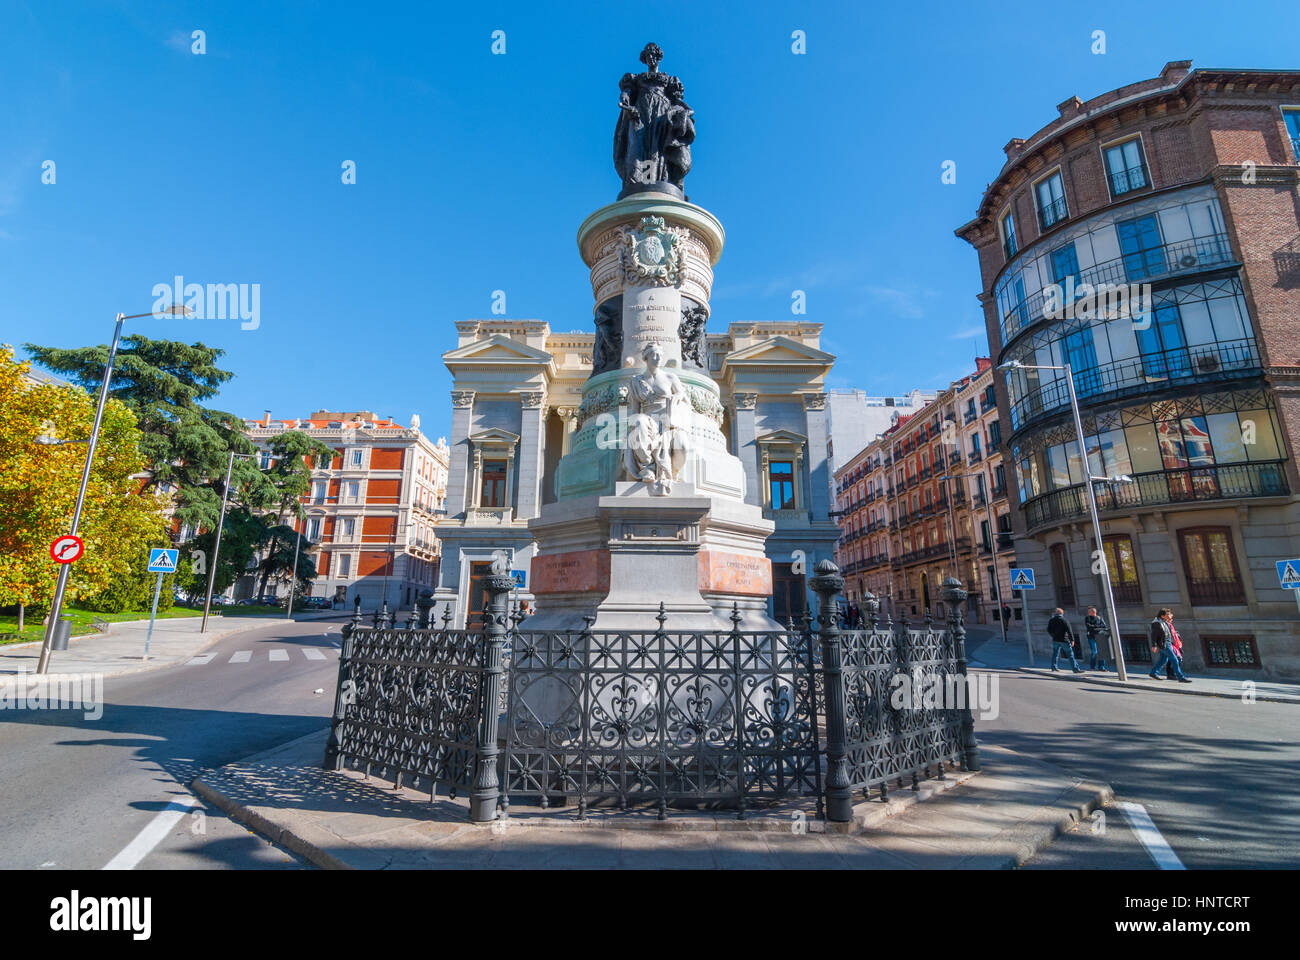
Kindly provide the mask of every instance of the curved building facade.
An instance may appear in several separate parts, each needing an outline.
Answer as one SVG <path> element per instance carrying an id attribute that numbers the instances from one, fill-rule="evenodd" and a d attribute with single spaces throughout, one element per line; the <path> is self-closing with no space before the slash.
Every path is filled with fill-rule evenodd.
<path id="1" fill-rule="evenodd" d="M 1083 102 L 1074 97 L 1058 106 L 1060 117 L 1031 137 L 1006 144 L 1007 162 L 983 196 L 976 219 L 956 231 L 979 251 L 987 326 L 996 362 L 1023 364 L 996 378 L 1008 460 L 1013 466 L 1018 563 L 1036 569 L 1039 588 L 1030 598 L 1034 623 L 1059 605 L 1078 623 L 1089 604 L 1102 608 L 1098 550 L 1105 550 L 1128 659 L 1149 660 L 1144 627 L 1160 607 L 1173 608 L 1190 669 L 1263 677 L 1300 675 L 1300 625 L 1296 597 L 1279 585 L 1274 561 L 1300 556 L 1300 480 L 1294 460 L 1300 416 L 1300 71 L 1191 70 L 1189 62 L 1175 62 L 1155 77 Z M 1087 475 L 1114 478 L 1095 485 L 1104 543 L 1095 544 L 1086 502 Z M 1068 363 L 1080 406 L 1086 450 L 1078 448 L 1063 369 Z"/>

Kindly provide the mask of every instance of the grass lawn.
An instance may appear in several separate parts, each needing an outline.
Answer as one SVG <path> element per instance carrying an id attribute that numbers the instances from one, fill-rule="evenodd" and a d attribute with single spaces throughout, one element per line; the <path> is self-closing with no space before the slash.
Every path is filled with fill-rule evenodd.
<path id="1" fill-rule="evenodd" d="M 84 610 L 74 607 L 64 607 L 63 616 L 72 622 L 71 636 L 81 636 L 95 632 L 93 622 L 96 617 L 109 622 L 116 622 L 148 619 L 150 615 L 149 609 L 111 614 Z M 0 615 L 0 645 L 44 639 L 45 627 L 38 621 L 28 616 L 21 636 L 17 635 L 17 614 Z M 158 619 L 201 616 L 203 611 L 180 606 L 158 611 Z"/>

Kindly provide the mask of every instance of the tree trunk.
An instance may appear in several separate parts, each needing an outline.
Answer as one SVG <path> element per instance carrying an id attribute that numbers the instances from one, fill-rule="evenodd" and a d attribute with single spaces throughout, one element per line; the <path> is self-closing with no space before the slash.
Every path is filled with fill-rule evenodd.
<path id="1" fill-rule="evenodd" d="M 25 604 L 21 602 L 18 606 L 18 613 L 17 630 L 20 635 L 24 629 L 25 611 Z"/>

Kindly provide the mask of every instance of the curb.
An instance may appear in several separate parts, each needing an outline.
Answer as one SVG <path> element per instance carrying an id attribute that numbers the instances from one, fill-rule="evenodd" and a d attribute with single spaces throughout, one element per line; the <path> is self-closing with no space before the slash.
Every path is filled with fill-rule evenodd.
<path id="1" fill-rule="evenodd" d="M 1084 682 L 1130 690 L 1154 691 L 1171 694 L 1200 696 L 1231 700 L 1241 700 L 1241 693 L 1228 693 L 1202 688 L 1196 689 L 1194 685 L 1190 688 L 1185 685 L 1168 686 L 1169 681 L 1160 681 L 1156 683 L 1135 685 L 1130 681 L 1121 681 L 1108 676 L 1100 677 L 1090 675 L 1092 671 L 1085 671 L 1085 675 L 1081 678 Z M 1062 676 L 1056 676 L 1047 668 L 1017 666 L 1011 669 L 1029 675 L 1055 680 L 1070 680 L 1075 674 L 1062 672 Z M 1296 705 L 1300 704 L 1300 695 L 1290 696 L 1258 692 L 1253 696 L 1256 702 L 1282 703 Z M 1141 680 L 1139 676 L 1133 680 Z"/>
<path id="2" fill-rule="evenodd" d="M 387 869 L 394 858 L 356 845 L 334 833 L 307 822 L 283 826 L 223 792 L 220 767 L 194 778 L 189 788 L 203 800 L 260 835 L 319 868 L 331 870 Z M 1113 787 L 1106 783 L 1078 782 L 1064 789 L 1052 804 L 1059 815 L 1043 822 L 1021 822 L 992 839 L 1011 846 L 1014 852 L 1007 854 L 973 854 L 964 862 L 979 869 L 1017 869 L 1114 799 Z M 915 792 L 905 787 L 887 802 L 868 801 L 855 804 L 853 822 L 832 824 L 810 820 L 808 833 L 848 834 L 868 837 L 884 828 L 895 816 L 929 799 L 970 783 L 979 772 L 959 771 L 943 780 L 924 781 Z M 660 821 L 653 819 L 616 822 L 594 818 L 581 822 L 562 820 L 529 824 L 529 818 L 519 818 L 520 825 L 551 829 L 626 829 L 631 830 L 761 832 L 790 830 L 790 819 L 771 815 L 765 820 L 694 820 L 682 818 Z M 291 750 L 302 741 L 320 739 L 321 730 L 241 760 L 232 765 L 257 762 Z M 492 825 L 463 823 L 464 830 L 492 830 Z"/>
<path id="3" fill-rule="evenodd" d="M 105 679 L 142 674 L 178 665 L 188 659 L 201 653 L 218 642 L 232 636 L 256 628 L 259 624 L 251 618 L 249 623 L 227 631 L 211 634 L 203 644 L 183 656 L 164 661 L 144 662 L 138 665 L 105 671 L 96 671 L 73 673 L 48 672 L 44 674 L 28 673 L 20 673 L 0 675 L 0 685 L 12 681 L 40 676 L 52 678 L 100 676 Z M 35 644 L 30 643 L 16 646 L 31 646 Z"/>

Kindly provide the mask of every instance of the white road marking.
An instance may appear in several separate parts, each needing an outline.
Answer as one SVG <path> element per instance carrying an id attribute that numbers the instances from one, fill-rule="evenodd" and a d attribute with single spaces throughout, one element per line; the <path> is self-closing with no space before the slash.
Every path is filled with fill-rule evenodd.
<path id="1" fill-rule="evenodd" d="M 310 660 L 322 661 L 326 659 L 326 655 L 316 648 L 309 647 L 302 649 L 304 657 Z"/>
<path id="2" fill-rule="evenodd" d="M 269 651 L 269 660 L 272 662 L 283 661 L 287 661 L 290 659 L 287 651 L 283 649 L 273 649 Z"/>
<path id="3" fill-rule="evenodd" d="M 1158 867 L 1163 870 L 1182 870 L 1186 868 L 1155 825 L 1144 806 L 1133 802 L 1122 802 L 1117 805 L 1122 809 L 1134 831 Z"/>
<path id="4" fill-rule="evenodd" d="M 187 661 L 189 665 L 203 665 L 208 663 L 215 658 L 215 653 L 209 653 L 196 656 Z"/>
<path id="5" fill-rule="evenodd" d="M 238 651 L 231 656 L 229 663 L 248 663 L 252 656 L 251 651 Z"/>
<path id="6" fill-rule="evenodd" d="M 149 824 L 120 852 L 109 863 L 104 866 L 103 870 L 130 870 L 135 868 L 167 835 L 174 825 L 198 803 L 195 797 L 183 796 L 172 801 L 151 820 Z"/>

